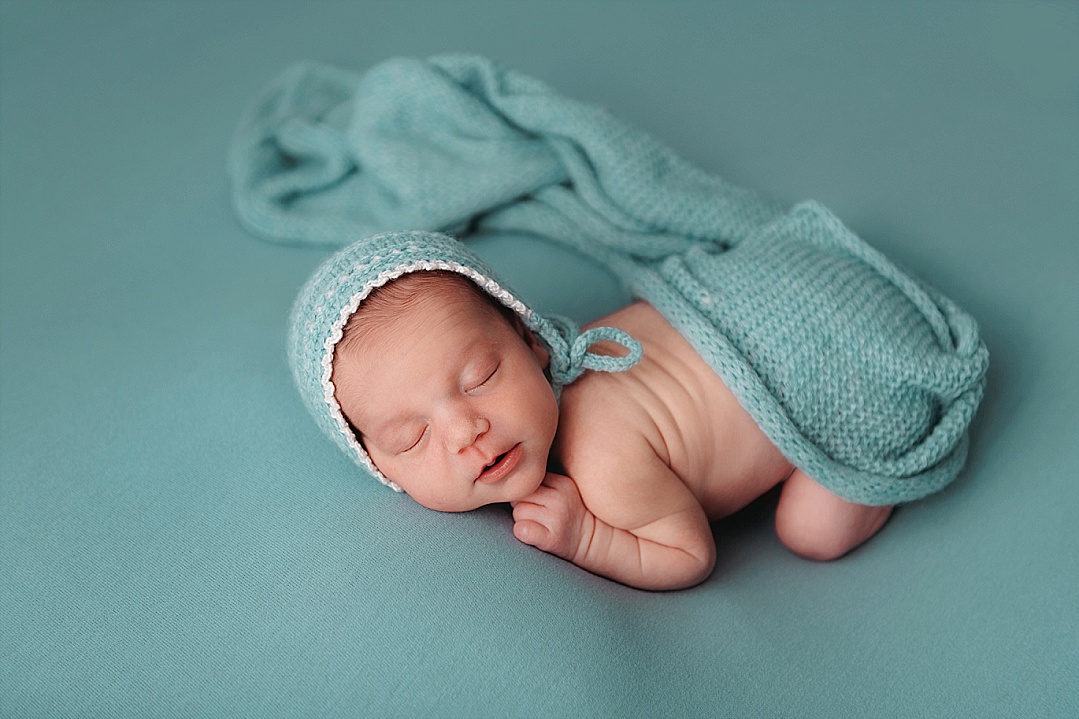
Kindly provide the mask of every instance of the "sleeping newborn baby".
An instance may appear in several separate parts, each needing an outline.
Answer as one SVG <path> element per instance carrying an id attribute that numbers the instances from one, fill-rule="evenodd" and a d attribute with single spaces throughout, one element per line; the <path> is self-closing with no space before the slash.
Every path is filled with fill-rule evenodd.
<path id="1" fill-rule="evenodd" d="M 943 296 L 911 279 L 839 225 L 824 209 L 810 203 L 726 249 L 703 243 L 653 262 L 606 258 L 637 300 L 580 330 L 567 319 L 530 310 L 465 244 L 439 232 L 392 232 L 358 241 L 333 255 L 310 277 L 293 307 L 289 359 L 300 393 L 318 424 L 353 460 L 381 482 L 434 510 L 458 512 L 497 502 L 512 504 L 516 538 L 599 575 L 639 588 L 675 590 L 708 578 L 717 552 L 708 521 L 725 517 L 782 483 L 774 525 L 782 543 L 801 556 L 822 560 L 840 557 L 876 534 L 896 504 L 922 498 L 952 481 L 965 461 L 969 422 L 982 394 L 987 355 L 972 319 Z"/>
<path id="2" fill-rule="evenodd" d="M 782 482 L 775 526 L 782 541 L 801 556 L 838 558 L 878 532 L 895 504 L 919 500 L 954 481 L 968 456 L 968 429 L 983 394 L 988 353 L 972 317 L 939 292 L 908 275 L 814 200 L 783 207 L 692 166 L 652 138 L 592 105 L 561 96 L 538 80 L 475 55 L 444 55 L 423 60 L 392 58 L 360 75 L 308 62 L 291 67 L 258 98 L 239 125 L 229 157 L 236 208 L 246 227 L 274 242 L 344 246 L 314 272 L 294 304 L 289 337 L 289 363 L 305 404 L 323 431 L 368 475 L 434 509 L 460 512 L 490 503 L 511 503 L 517 538 L 613 580 L 651 589 L 687 587 L 709 576 L 716 551 L 707 521 L 728 515 Z M 435 230 L 533 238 L 562 246 L 593 260 L 621 282 L 635 302 L 581 330 L 570 320 L 533 312 L 465 244 Z"/>
<path id="3" fill-rule="evenodd" d="M 839 557 L 872 536 L 886 520 L 892 507 L 858 505 L 834 495 L 786 460 L 693 347 L 651 306 L 641 300 L 593 323 L 622 330 L 641 344 L 641 360 L 623 372 L 587 372 L 563 390 L 559 404 L 546 375 L 549 351 L 519 317 L 500 307 L 468 278 L 454 272 L 410 272 L 373 292 L 349 319 L 334 355 L 332 379 L 339 405 L 376 467 L 422 505 L 441 511 L 466 511 L 491 503 L 511 503 L 516 538 L 602 576 L 644 589 L 675 589 L 705 580 L 714 566 L 716 549 L 708 521 L 730 515 L 784 480 L 775 526 L 782 541 L 797 553 L 820 560 Z M 623 355 L 627 348 L 602 339 L 590 348 L 595 355 Z"/>

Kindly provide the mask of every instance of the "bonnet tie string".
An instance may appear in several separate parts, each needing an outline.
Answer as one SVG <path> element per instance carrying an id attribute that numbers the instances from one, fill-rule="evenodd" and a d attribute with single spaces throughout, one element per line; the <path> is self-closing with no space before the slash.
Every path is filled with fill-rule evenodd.
<path id="1" fill-rule="evenodd" d="M 556 347 L 551 346 L 550 369 L 551 379 L 558 386 L 572 383 L 586 370 L 610 372 L 624 371 L 635 365 L 642 357 L 643 351 L 640 343 L 623 330 L 604 326 L 592 328 L 582 333 L 572 321 L 565 317 L 548 315 L 546 319 L 554 326 L 562 342 Z M 620 356 L 607 356 L 588 351 L 592 345 L 603 340 L 612 341 L 627 349 L 627 354 Z"/>

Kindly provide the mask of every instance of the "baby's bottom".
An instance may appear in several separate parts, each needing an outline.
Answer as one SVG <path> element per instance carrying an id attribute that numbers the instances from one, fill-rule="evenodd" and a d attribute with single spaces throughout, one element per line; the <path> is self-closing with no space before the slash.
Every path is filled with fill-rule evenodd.
<path id="1" fill-rule="evenodd" d="M 893 506 L 869 506 L 852 503 L 832 493 L 800 470 L 796 468 L 786 481 L 781 493 L 776 512 L 775 525 L 777 534 L 784 545 L 797 554 L 807 558 L 822 561 L 836 559 L 852 550 L 874 535 L 884 524 L 892 512 Z"/>

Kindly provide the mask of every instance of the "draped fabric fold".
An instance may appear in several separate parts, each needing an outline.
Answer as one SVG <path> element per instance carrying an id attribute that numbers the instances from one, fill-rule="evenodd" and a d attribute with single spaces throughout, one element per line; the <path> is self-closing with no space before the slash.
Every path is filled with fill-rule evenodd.
<path id="1" fill-rule="evenodd" d="M 267 239 L 293 244 L 339 246 L 374 233 L 392 230 L 450 230 L 464 227 L 503 206 L 527 197 L 547 205 L 590 236 L 576 244 L 587 252 L 595 241 L 619 250 L 654 256 L 683 248 L 686 237 L 733 244 L 758 225 L 776 217 L 780 210 L 755 195 L 691 166 L 668 149 L 599 108 L 558 95 L 538 81 L 477 56 L 447 55 L 427 60 L 391 59 L 358 76 L 330 66 L 308 63 L 293 66 L 271 85 L 248 113 L 235 134 L 230 160 L 236 210 L 248 229 Z M 531 229 L 546 236 L 543 224 Z"/>

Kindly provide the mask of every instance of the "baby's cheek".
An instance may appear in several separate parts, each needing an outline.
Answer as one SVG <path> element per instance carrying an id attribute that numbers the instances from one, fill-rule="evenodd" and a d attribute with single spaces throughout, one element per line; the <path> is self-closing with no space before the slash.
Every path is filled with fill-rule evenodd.
<path id="1" fill-rule="evenodd" d="M 558 404 L 550 387 L 544 379 L 544 383 L 533 402 L 533 424 L 541 430 L 542 436 L 546 439 L 549 449 L 557 430 L 559 415 Z"/>

